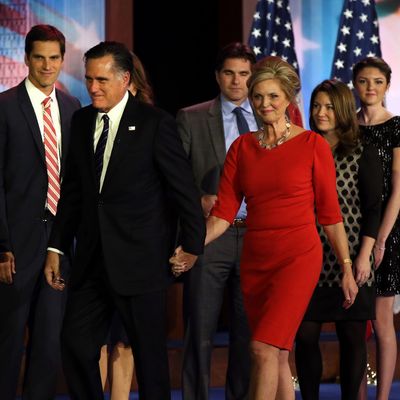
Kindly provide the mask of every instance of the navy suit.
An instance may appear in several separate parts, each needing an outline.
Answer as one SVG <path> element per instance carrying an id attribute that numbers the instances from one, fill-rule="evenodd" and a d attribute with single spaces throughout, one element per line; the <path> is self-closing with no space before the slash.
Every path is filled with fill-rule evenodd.
<path id="1" fill-rule="evenodd" d="M 0 252 L 12 252 L 15 258 L 16 272 L 11 285 L 0 283 L 0 395 L 2 399 L 15 399 L 17 386 L 17 382 L 23 350 L 25 327 L 29 321 L 29 339 L 26 354 L 26 366 L 24 386 L 24 394 L 31 399 L 49 399 L 55 395 L 56 377 L 60 364 L 59 337 L 66 294 L 54 292 L 44 281 L 43 270 L 48 238 L 52 223 L 51 216 L 45 214 L 45 207 L 47 191 L 47 176 L 43 142 L 36 116 L 23 82 L 17 86 L 0 94 Z M 62 139 L 61 175 L 63 172 L 69 142 L 70 119 L 74 111 L 80 107 L 78 100 L 58 90 L 56 94 L 60 112 Z M 68 273 L 67 260 L 63 259 L 66 271 Z"/>
<path id="2" fill-rule="evenodd" d="M 114 142 L 111 155 L 100 194 L 95 172 L 93 140 L 97 110 L 90 106 L 81 109 L 73 117 L 71 146 L 57 214 L 49 243 L 51 247 L 66 250 L 71 244 L 72 238 L 76 235 L 76 251 L 69 285 L 70 289 L 62 336 L 63 361 L 71 398 L 92 400 L 103 398 L 98 366 L 99 350 L 105 339 L 114 309 L 118 308 L 134 352 L 136 373 L 141 399 L 168 399 L 170 394 L 166 345 L 165 306 L 165 293 L 171 277 L 168 260 L 175 237 L 175 223 L 171 217 L 173 208 L 179 213 L 183 249 L 193 254 L 201 254 L 203 250 L 205 227 L 201 209 L 199 194 L 195 186 L 190 166 L 179 138 L 174 119 L 165 112 L 138 101 L 129 95 Z"/>

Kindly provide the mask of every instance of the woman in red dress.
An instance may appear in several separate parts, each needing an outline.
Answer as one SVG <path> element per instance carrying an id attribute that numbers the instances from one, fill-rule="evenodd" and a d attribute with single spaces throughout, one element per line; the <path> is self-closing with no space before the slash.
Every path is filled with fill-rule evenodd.
<path id="1" fill-rule="evenodd" d="M 252 358 L 251 399 L 294 399 L 294 392 L 288 360 L 288 355 L 293 345 L 294 338 L 319 277 L 322 260 L 321 244 L 316 228 L 315 211 L 319 222 L 324 228 L 341 262 L 344 274 L 343 300 L 346 307 L 350 307 L 355 299 L 358 289 L 353 277 L 346 235 L 343 227 L 336 190 L 335 169 L 329 146 L 321 136 L 290 123 L 286 116 L 286 110 L 300 88 L 299 79 L 293 68 L 286 61 L 273 59 L 258 67 L 248 81 L 250 98 L 256 112 L 262 121 L 262 129 L 242 135 L 232 144 L 227 155 L 218 194 L 218 199 L 207 222 L 207 244 L 225 231 L 233 221 L 243 198 L 247 204 L 247 226 L 241 263 L 241 281 L 245 305 L 252 334 L 251 348 Z M 184 271 L 186 266 L 179 265 L 178 258 L 172 270 L 177 273 Z"/>

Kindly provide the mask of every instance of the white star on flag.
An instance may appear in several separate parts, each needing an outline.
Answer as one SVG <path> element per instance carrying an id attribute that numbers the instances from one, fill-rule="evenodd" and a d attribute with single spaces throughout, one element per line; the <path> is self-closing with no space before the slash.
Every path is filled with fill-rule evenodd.
<path id="1" fill-rule="evenodd" d="M 339 49 L 340 53 L 348 51 L 347 50 L 347 45 L 343 43 L 341 43 L 336 47 Z"/>
<path id="2" fill-rule="evenodd" d="M 295 44 L 293 32 L 293 26 L 290 13 L 289 0 L 258 0 L 255 14 L 258 18 L 253 18 L 253 21 L 249 37 L 249 44 L 255 53 L 257 58 L 260 59 L 268 55 L 275 55 L 287 60 L 290 64 L 294 66 L 298 73 L 298 64 L 295 49 Z M 269 35 L 262 34 L 268 31 Z"/>
<path id="3" fill-rule="evenodd" d="M 377 17 L 374 0 L 344 0 L 340 21 L 337 38 L 335 54 L 333 59 L 331 76 L 344 82 L 350 87 L 352 79 L 352 69 L 354 65 L 364 57 L 376 56 L 380 57 L 381 55 L 378 24 L 375 24 Z M 352 18 L 350 27 L 348 16 L 351 12 Z"/>

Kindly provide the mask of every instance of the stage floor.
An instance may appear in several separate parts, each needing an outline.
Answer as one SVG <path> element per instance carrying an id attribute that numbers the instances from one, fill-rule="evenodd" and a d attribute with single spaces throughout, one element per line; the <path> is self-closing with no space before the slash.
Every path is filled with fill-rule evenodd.
<path id="1" fill-rule="evenodd" d="M 325 384 L 321 384 L 320 391 L 320 400 L 336 400 L 340 398 L 340 386 L 337 384 Z M 224 392 L 224 388 L 211 388 L 210 391 L 210 396 L 209 400 L 225 400 Z M 400 400 L 400 381 L 393 382 L 391 393 L 389 400 Z M 375 399 L 376 386 L 369 386 L 368 391 L 368 400 L 371 400 Z M 180 390 L 172 390 L 172 400 L 181 400 L 182 398 Z M 70 397 L 63 395 L 61 396 L 57 396 L 55 400 L 68 400 Z M 137 400 L 139 396 L 135 393 L 131 393 L 129 400 Z M 296 391 L 296 400 L 301 400 L 300 392 Z M 109 400 L 109 396 L 110 395 L 106 394 L 104 399 Z"/>

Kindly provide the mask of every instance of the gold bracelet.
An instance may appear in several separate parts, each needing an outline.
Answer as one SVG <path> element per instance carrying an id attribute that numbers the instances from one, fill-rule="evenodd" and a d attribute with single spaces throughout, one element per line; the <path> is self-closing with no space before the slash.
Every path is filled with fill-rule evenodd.
<path id="1" fill-rule="evenodd" d="M 351 259 L 350 258 L 346 258 L 345 260 L 344 258 L 341 264 L 342 265 L 346 264 L 350 264 L 350 266 L 353 264 Z"/>

